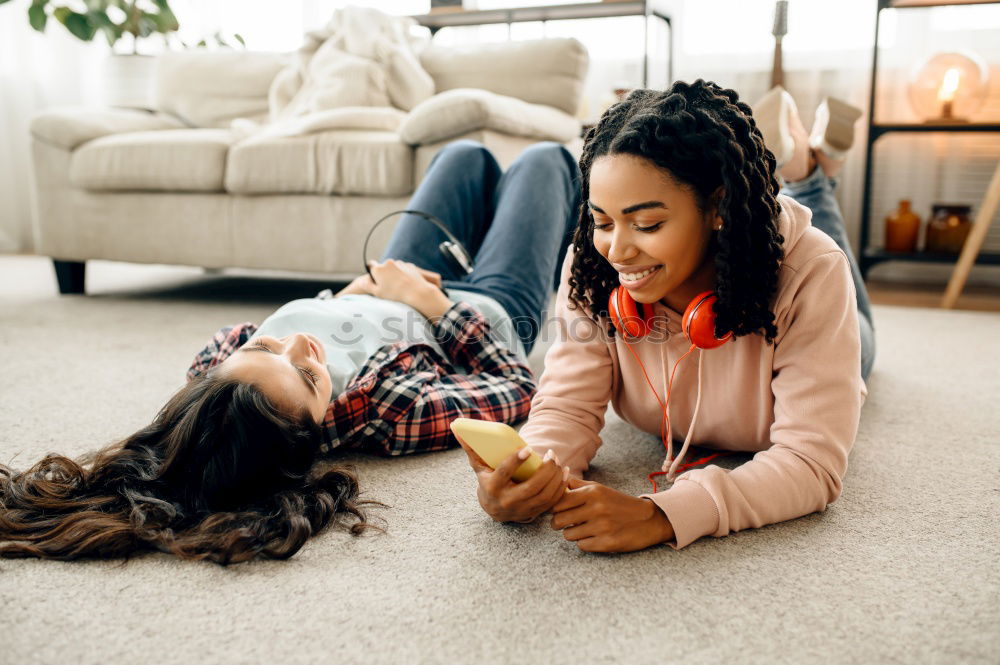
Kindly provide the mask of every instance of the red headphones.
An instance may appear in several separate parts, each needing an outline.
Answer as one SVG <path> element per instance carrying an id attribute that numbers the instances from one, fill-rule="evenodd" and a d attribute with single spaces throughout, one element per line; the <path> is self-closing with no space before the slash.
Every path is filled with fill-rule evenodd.
<path id="1" fill-rule="evenodd" d="M 705 291 L 694 297 L 688 305 L 682 318 L 682 330 L 685 336 L 695 347 L 707 350 L 722 346 L 733 336 L 731 331 L 722 338 L 715 338 L 715 315 L 713 306 L 717 299 L 712 291 Z M 624 287 L 616 287 L 609 296 L 608 311 L 614 326 L 618 332 L 631 338 L 639 338 L 647 335 L 651 332 L 655 314 L 652 304 L 637 303 Z"/>
<path id="2" fill-rule="evenodd" d="M 624 287 L 616 287 L 609 296 L 608 311 L 614 327 L 623 337 L 623 341 L 642 369 L 646 381 L 662 409 L 661 438 L 668 455 L 668 463 L 672 455 L 670 444 L 669 400 L 675 371 L 679 363 L 696 348 L 706 350 L 720 347 L 732 338 L 731 330 L 722 339 L 715 336 L 715 314 L 713 306 L 717 299 L 713 291 L 705 291 L 694 297 L 688 305 L 682 318 L 682 332 L 691 343 L 691 349 L 677 360 L 672 371 L 664 400 L 660 399 L 641 361 L 626 338 L 641 338 L 652 332 L 655 314 L 653 304 L 637 303 Z M 666 464 L 663 470 L 647 475 L 653 486 L 653 493 L 657 492 L 656 476 L 682 472 L 688 468 L 703 464 L 724 454 L 716 453 L 667 472 Z M 678 464 L 686 452 L 692 431 L 677 459 Z M 699 403 L 700 399 L 700 363 L 699 359 Z"/>

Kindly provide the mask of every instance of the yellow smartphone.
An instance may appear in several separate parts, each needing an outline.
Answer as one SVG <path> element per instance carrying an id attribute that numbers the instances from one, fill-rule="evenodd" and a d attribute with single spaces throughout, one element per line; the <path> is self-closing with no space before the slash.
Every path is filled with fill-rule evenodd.
<path id="1" fill-rule="evenodd" d="M 456 418 L 450 425 L 452 432 L 468 445 L 494 470 L 503 460 L 526 445 L 516 430 L 506 424 L 466 418 Z M 513 475 L 513 481 L 523 482 L 532 476 L 542 465 L 542 458 L 534 450 Z"/>

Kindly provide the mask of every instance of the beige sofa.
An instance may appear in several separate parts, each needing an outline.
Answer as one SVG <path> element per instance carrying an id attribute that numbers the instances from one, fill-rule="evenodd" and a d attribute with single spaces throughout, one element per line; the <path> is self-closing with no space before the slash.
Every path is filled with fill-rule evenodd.
<path id="1" fill-rule="evenodd" d="M 31 125 L 35 182 L 35 237 L 37 253 L 53 257 L 61 293 L 82 293 L 87 259 L 190 265 L 214 268 L 233 267 L 348 274 L 361 271 L 360 246 L 370 225 L 384 214 L 404 207 L 434 154 L 448 142 L 467 137 L 488 145 L 505 167 L 532 142 L 554 140 L 578 150 L 580 125 L 575 116 L 588 64 L 585 48 L 574 39 L 551 39 L 460 48 L 429 47 L 420 59 L 434 81 L 436 94 L 408 112 L 385 109 L 345 116 L 343 126 L 292 136 L 242 132 L 230 126 L 235 117 L 267 122 L 269 83 L 286 63 L 286 55 L 253 53 L 181 53 L 162 57 L 157 70 L 155 112 L 127 109 L 52 109 L 35 116 Z M 372 242 L 385 243 L 391 226 L 387 232 Z"/>

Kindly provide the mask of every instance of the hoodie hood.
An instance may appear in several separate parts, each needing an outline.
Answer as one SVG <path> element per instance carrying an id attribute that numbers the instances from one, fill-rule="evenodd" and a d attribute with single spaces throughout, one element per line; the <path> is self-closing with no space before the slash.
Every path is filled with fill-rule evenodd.
<path id="1" fill-rule="evenodd" d="M 794 252 L 800 241 L 811 226 L 812 211 L 788 196 L 778 195 L 777 200 L 781 208 L 778 220 L 778 230 L 784 239 L 783 247 L 786 258 Z"/>

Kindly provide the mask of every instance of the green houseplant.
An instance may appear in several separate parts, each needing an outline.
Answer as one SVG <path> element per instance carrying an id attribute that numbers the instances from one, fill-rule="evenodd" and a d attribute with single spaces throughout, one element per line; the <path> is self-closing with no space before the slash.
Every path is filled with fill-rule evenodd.
<path id="1" fill-rule="evenodd" d="M 154 34 L 161 34 L 165 37 L 178 29 L 178 22 L 167 0 L 82 0 L 78 2 L 55 2 L 48 0 L 32 0 L 28 8 L 28 17 L 31 27 L 40 32 L 44 32 L 51 17 L 62 24 L 74 36 L 84 41 L 92 41 L 98 33 L 103 35 L 112 49 L 127 35 L 132 36 L 132 53 L 136 55 L 139 40 Z M 0 0 L 1 5 L 10 0 Z"/>
<path id="2" fill-rule="evenodd" d="M 246 47 L 241 35 L 233 34 L 227 39 L 218 30 L 212 36 L 193 43 L 184 42 L 177 35 L 179 23 L 167 0 L 30 0 L 27 12 L 30 27 L 44 33 L 51 19 L 62 24 L 71 35 L 87 43 L 102 34 L 111 48 L 111 54 L 103 64 L 101 83 L 104 104 L 148 108 L 152 102 L 150 85 L 154 74 L 154 58 L 138 54 L 139 41 L 161 34 L 168 49 L 172 42 L 183 48 L 217 47 L 221 48 Z M 1 5 L 11 0 L 0 0 Z"/>

